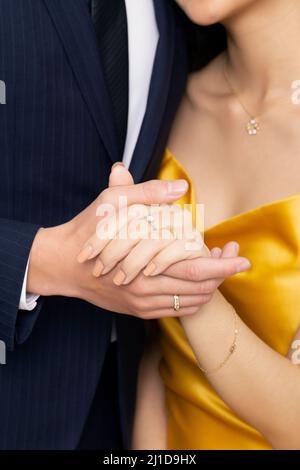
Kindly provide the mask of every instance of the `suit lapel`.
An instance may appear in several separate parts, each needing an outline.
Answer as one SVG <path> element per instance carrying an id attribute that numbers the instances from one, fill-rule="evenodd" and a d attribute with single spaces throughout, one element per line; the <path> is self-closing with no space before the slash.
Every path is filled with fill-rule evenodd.
<path id="1" fill-rule="evenodd" d="M 157 140 L 164 113 L 166 108 L 172 72 L 174 58 L 175 34 L 175 21 L 169 1 L 154 0 L 156 18 L 160 35 L 157 50 L 152 76 L 146 113 L 133 157 L 131 162 L 130 169 L 134 176 L 136 183 L 140 181 L 152 156 Z"/>
<path id="2" fill-rule="evenodd" d="M 117 146 L 117 141 L 112 108 L 105 81 L 104 72 L 102 68 L 95 33 L 94 35 L 93 26 L 84 0 L 43 0 L 54 23 L 64 47 L 80 89 L 101 138 L 113 163 L 120 159 Z"/>

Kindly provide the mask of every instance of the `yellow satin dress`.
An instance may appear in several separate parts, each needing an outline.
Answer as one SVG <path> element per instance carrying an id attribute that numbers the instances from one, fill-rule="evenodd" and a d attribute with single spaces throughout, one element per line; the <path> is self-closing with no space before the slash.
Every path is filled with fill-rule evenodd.
<path id="1" fill-rule="evenodd" d="M 207 247 L 222 246 L 228 241 L 235 240 L 241 245 L 241 255 L 251 260 L 253 267 L 249 272 L 237 275 L 225 281 L 221 288 L 222 293 L 233 306 L 246 324 L 267 344 L 282 355 L 286 355 L 300 324 L 300 194 L 295 196 L 251 210 L 229 219 L 204 232 Z M 168 449 L 195 450 L 238 450 L 266 450 L 272 448 L 260 433 L 237 416 L 222 400 L 211 386 L 197 365 L 196 359 L 178 320 L 173 318 L 160 320 L 161 333 L 162 355 L 160 370 L 165 387 L 168 416 Z M 160 172 L 159 179 L 187 179 L 190 184 L 189 193 L 178 202 L 182 204 L 192 204 L 196 202 L 195 191 L 191 180 L 182 167 L 170 153 L 166 152 Z"/>

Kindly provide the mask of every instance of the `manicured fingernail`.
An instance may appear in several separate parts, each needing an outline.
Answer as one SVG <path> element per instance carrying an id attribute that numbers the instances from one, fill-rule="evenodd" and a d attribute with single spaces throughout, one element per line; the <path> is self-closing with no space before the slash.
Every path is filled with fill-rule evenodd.
<path id="1" fill-rule="evenodd" d="M 79 255 L 78 254 L 77 260 L 79 263 L 83 263 L 88 260 L 91 259 L 93 252 L 93 247 L 91 244 L 87 244 L 82 250 Z"/>
<path id="2" fill-rule="evenodd" d="M 168 181 L 168 195 L 171 199 L 175 197 L 180 197 L 184 195 L 188 189 L 189 186 L 187 181 L 185 180 L 174 180 L 172 181 Z"/>
<path id="3" fill-rule="evenodd" d="M 114 278 L 113 281 L 115 285 L 120 286 L 122 285 L 126 278 L 126 274 L 121 270 L 120 269 Z"/>
<path id="4" fill-rule="evenodd" d="M 155 271 L 156 267 L 155 263 L 151 262 L 144 270 L 143 273 L 145 276 L 149 276 Z"/>
<path id="5" fill-rule="evenodd" d="M 93 272 L 94 277 L 98 277 L 102 274 L 104 266 L 102 262 L 99 260 L 97 260 L 95 264 L 95 266 Z"/>
<path id="6" fill-rule="evenodd" d="M 251 268 L 251 264 L 249 260 L 245 259 L 237 266 L 236 272 L 239 273 L 241 273 L 245 271 L 246 271 Z"/>

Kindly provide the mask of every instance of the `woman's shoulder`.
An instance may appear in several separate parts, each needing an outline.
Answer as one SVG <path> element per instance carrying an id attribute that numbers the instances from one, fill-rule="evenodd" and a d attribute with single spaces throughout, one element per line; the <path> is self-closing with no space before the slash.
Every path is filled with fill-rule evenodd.
<path id="1" fill-rule="evenodd" d="M 224 55 L 222 54 L 211 61 L 207 66 L 200 70 L 191 74 L 188 80 L 185 98 L 190 105 L 196 110 L 202 112 L 207 112 L 211 113 L 215 111 L 215 106 L 220 103 L 220 101 L 228 96 L 228 87 L 224 78 L 223 69 L 224 59 Z"/>

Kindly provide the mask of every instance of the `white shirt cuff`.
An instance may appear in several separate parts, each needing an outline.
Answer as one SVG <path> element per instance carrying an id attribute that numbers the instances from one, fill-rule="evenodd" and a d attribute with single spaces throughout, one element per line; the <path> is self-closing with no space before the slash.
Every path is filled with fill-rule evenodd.
<path id="1" fill-rule="evenodd" d="M 28 260 L 23 283 L 20 301 L 19 306 L 19 310 L 30 311 L 34 310 L 35 309 L 37 305 L 37 301 L 39 297 L 38 295 L 35 295 L 27 293 L 27 280 L 28 276 L 29 260 Z"/>

